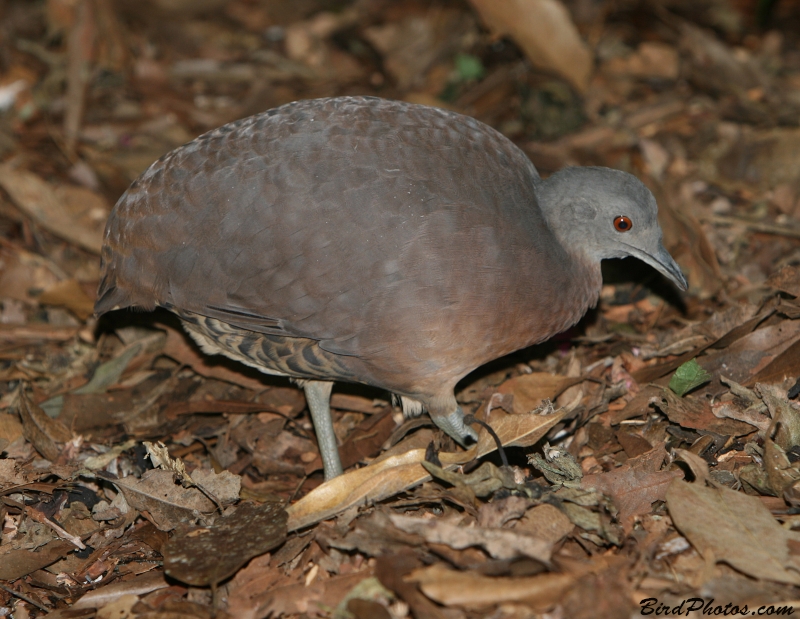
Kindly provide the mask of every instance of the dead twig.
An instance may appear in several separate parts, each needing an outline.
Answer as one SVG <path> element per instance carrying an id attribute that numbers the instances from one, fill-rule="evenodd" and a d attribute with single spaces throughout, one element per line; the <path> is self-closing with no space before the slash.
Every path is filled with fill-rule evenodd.
<path id="1" fill-rule="evenodd" d="M 29 506 L 25 506 L 25 512 L 30 518 L 39 523 L 51 528 L 59 537 L 71 543 L 81 550 L 85 550 L 86 547 L 79 537 L 71 534 L 54 522 L 46 517 L 43 513 Z"/>
<path id="2" fill-rule="evenodd" d="M 700 217 L 701 221 L 721 225 L 740 225 L 751 231 L 774 235 L 800 239 L 800 229 L 765 223 L 752 221 L 744 218 L 730 216 L 716 215 L 710 215 L 712 216 Z"/>
<path id="3" fill-rule="evenodd" d="M 11 595 L 24 601 L 32 605 L 45 612 L 49 613 L 51 609 L 44 605 L 38 602 L 32 598 L 7 586 L 3 584 L 0 584 L 0 589 L 5 591 Z"/>

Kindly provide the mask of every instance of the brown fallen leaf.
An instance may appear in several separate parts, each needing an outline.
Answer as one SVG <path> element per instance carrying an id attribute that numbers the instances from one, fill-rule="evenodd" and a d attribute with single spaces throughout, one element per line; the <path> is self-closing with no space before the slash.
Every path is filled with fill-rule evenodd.
<path id="1" fill-rule="evenodd" d="M 0 289 L 2 297 L 16 299 L 27 304 L 35 304 L 39 300 L 34 291 L 41 291 L 57 285 L 66 276 L 60 268 L 48 259 L 31 252 L 16 247 L 12 250 L 0 246 Z"/>
<path id="2" fill-rule="evenodd" d="M 48 183 L 34 173 L 18 169 L 4 163 L 0 167 L 0 185 L 10 196 L 18 208 L 51 233 L 96 254 L 100 254 L 105 223 L 111 208 L 102 196 L 86 188 L 66 185 L 55 186 Z"/>
<path id="3" fill-rule="evenodd" d="M 618 519 L 626 534 L 632 531 L 636 517 L 649 513 L 653 502 L 665 499 L 667 490 L 674 479 L 682 477 L 682 473 L 676 470 L 670 471 L 658 470 L 666 455 L 663 444 L 636 458 L 632 458 L 624 465 L 608 472 L 583 476 L 581 488 L 596 490 L 609 496 L 618 510 Z"/>
<path id="4" fill-rule="evenodd" d="M 777 272 L 772 274 L 765 283 L 776 290 L 784 292 L 795 297 L 800 297 L 800 268 L 789 265 L 785 265 Z"/>
<path id="5" fill-rule="evenodd" d="M 785 583 L 800 584 L 800 562 L 790 549 L 800 543 L 800 534 L 783 528 L 758 498 L 723 487 L 709 488 L 700 484 L 674 480 L 667 492 L 666 501 L 670 515 L 676 527 L 706 559 L 726 563 L 745 574 L 758 579 L 765 579 Z"/>
<path id="6" fill-rule="evenodd" d="M 155 590 L 167 588 L 169 585 L 166 581 L 161 571 L 153 571 L 138 576 L 129 580 L 121 581 L 116 581 L 107 585 L 88 592 L 79 599 L 71 608 L 76 609 L 100 608 L 125 595 L 133 595 L 142 596 Z"/>
<path id="7" fill-rule="evenodd" d="M 688 450 L 679 448 L 673 448 L 678 460 L 681 460 L 687 464 L 695 478 L 695 482 L 703 483 L 711 480 L 709 465 L 702 457 Z"/>
<path id="8" fill-rule="evenodd" d="M 15 460 L 8 458 L 0 459 L 0 490 L 16 486 L 21 486 L 25 484 L 27 480 L 23 474 L 17 470 L 17 464 Z M 0 452 L 9 443 L 0 437 Z"/>
<path id="9" fill-rule="evenodd" d="M 23 427 L 20 421 L 13 415 L 0 414 L 0 440 L 4 440 L 8 443 L 12 443 L 23 435 Z"/>
<path id="10" fill-rule="evenodd" d="M 421 463 L 425 460 L 425 449 L 413 449 L 406 452 L 382 459 L 360 469 L 349 471 L 317 487 L 287 509 L 289 516 L 288 529 L 292 531 L 331 517 L 353 506 L 382 500 L 429 480 L 431 476 Z M 529 446 L 537 441 L 564 416 L 561 412 L 548 415 L 527 414 L 523 415 L 508 415 L 495 409 L 492 413 L 491 424 L 503 445 Z M 477 444 L 467 451 L 455 453 L 440 453 L 439 458 L 444 468 L 451 468 L 492 452 L 496 449 L 496 444 L 486 431 L 481 430 Z"/>
<path id="11" fill-rule="evenodd" d="M 568 388 L 579 383 L 585 379 L 578 377 L 561 376 L 545 372 L 534 372 L 530 374 L 525 374 L 509 379 L 497 388 L 497 393 L 513 395 L 513 409 L 516 414 L 528 413 L 540 406 L 544 400 L 554 400 Z"/>
<path id="12" fill-rule="evenodd" d="M 124 495 L 129 505 L 140 511 L 149 512 L 153 522 L 160 530 L 169 531 L 182 523 L 194 522 L 200 514 L 210 514 L 216 510 L 216 505 L 197 488 L 185 488 L 175 482 L 174 475 L 171 471 L 156 469 L 145 472 L 139 480 L 131 476 L 118 479 L 109 479 Z"/>
<path id="13" fill-rule="evenodd" d="M 351 432 L 340 448 L 342 464 L 344 468 L 348 468 L 354 464 L 367 458 L 376 456 L 380 451 L 382 446 L 396 428 L 396 424 L 391 409 L 385 406 L 382 412 L 368 417 Z"/>
<path id="14" fill-rule="evenodd" d="M 697 326 L 692 330 L 712 339 L 699 347 L 689 351 L 672 360 L 654 365 L 644 367 L 632 373 L 634 379 L 640 384 L 654 381 L 670 373 L 686 362 L 693 358 L 698 357 L 707 349 L 723 349 L 745 337 L 775 312 L 775 304 L 766 304 L 759 313 L 753 315 L 754 309 L 749 305 L 732 308 L 716 313 L 708 320 Z M 681 232 L 675 230 L 674 235 L 678 237 L 687 236 Z M 674 209 L 668 209 L 667 213 L 672 213 L 674 219 Z M 719 275 L 715 275 L 720 282 Z"/>
<path id="15" fill-rule="evenodd" d="M 358 598 L 353 598 L 347 602 L 346 610 L 353 615 L 354 619 L 392 619 L 392 616 L 386 608 L 386 607 L 375 601 Z"/>
<path id="16" fill-rule="evenodd" d="M 714 432 L 723 435 L 743 436 L 752 433 L 755 429 L 750 424 L 732 419 L 716 417 L 712 411 L 710 402 L 704 398 L 698 398 L 691 395 L 681 398 L 669 389 L 661 389 L 660 399 L 662 403 L 656 402 L 657 408 L 663 410 L 669 419 L 682 427 Z"/>
<path id="17" fill-rule="evenodd" d="M 64 307 L 70 311 L 81 320 L 85 320 L 93 315 L 93 302 L 84 291 L 76 279 L 72 278 L 58 283 L 50 287 L 43 292 L 38 299 L 40 304 Z"/>
<path id="18" fill-rule="evenodd" d="M 270 554 L 264 554 L 253 559 L 245 567 L 238 571 L 227 585 L 228 591 L 228 606 L 227 610 L 235 616 L 245 617 L 254 615 L 254 611 L 259 605 L 259 598 L 265 598 L 267 593 L 275 588 L 278 583 L 284 583 L 285 579 L 279 570 L 269 568 L 274 559 Z M 270 600 L 261 600 L 261 603 L 268 603 Z"/>
<path id="19" fill-rule="evenodd" d="M 478 524 L 483 527 L 490 528 L 501 528 L 510 521 L 515 521 L 520 518 L 530 509 L 534 502 L 527 497 L 513 495 L 495 498 L 491 502 L 481 504 L 478 509 Z"/>
<path id="20" fill-rule="evenodd" d="M 800 470 L 795 466 L 793 466 L 785 451 L 774 441 L 767 437 L 764 442 L 764 447 L 763 468 L 766 474 L 766 478 L 769 490 L 777 497 L 783 496 L 784 492 L 796 484 L 800 479 Z"/>
<path id="21" fill-rule="evenodd" d="M 717 375 L 722 374 L 748 387 L 753 385 L 755 377 L 795 343 L 800 340 L 800 321 L 785 320 L 779 323 L 764 326 L 742 337 L 722 350 L 708 353 L 698 360 L 709 373 Z"/>
<path id="22" fill-rule="evenodd" d="M 15 580 L 50 565 L 65 556 L 76 547 L 66 540 L 54 540 L 33 552 L 27 548 L 13 549 L 0 555 L 0 581 L 6 582 Z"/>
<path id="23" fill-rule="evenodd" d="M 535 607 L 544 608 L 556 603 L 575 580 L 576 576 L 572 574 L 546 574 L 529 577 L 515 578 L 498 578 L 485 576 L 472 572 L 458 572 L 438 563 L 429 567 L 415 570 L 406 579 L 418 583 L 425 595 L 437 602 L 446 606 L 456 605 L 471 608 L 478 608 L 489 605 L 516 602 L 524 602 Z"/>
<path id="24" fill-rule="evenodd" d="M 414 617 L 423 617 L 427 619 L 445 619 L 446 615 L 439 606 L 432 602 L 420 592 L 416 584 L 407 580 L 406 576 L 423 565 L 420 559 L 411 549 L 406 549 L 396 553 L 385 552 L 376 558 L 375 573 L 380 582 L 410 606 Z"/>
<path id="25" fill-rule="evenodd" d="M 395 514 L 391 514 L 389 518 L 394 526 L 407 533 L 418 535 L 431 544 L 443 544 L 459 550 L 480 545 L 492 558 L 507 560 L 523 557 L 534 559 L 544 564 L 548 564 L 550 560 L 552 545 L 548 542 L 525 534 L 519 531 L 497 528 L 487 528 L 476 526 L 465 527 L 459 522 L 460 518 L 454 519 L 431 519 Z"/>
<path id="26" fill-rule="evenodd" d="M 793 344 L 778 354 L 755 374 L 747 380 L 747 385 L 754 385 L 760 383 L 781 383 L 785 380 L 792 378 L 800 374 L 800 341 L 795 341 Z"/>
<path id="27" fill-rule="evenodd" d="M 592 54 L 581 38 L 565 6 L 557 0 L 507 0 L 500 2 L 493 0 L 469 0 L 483 20 L 496 36 L 509 35 L 523 50 L 531 62 L 538 67 L 558 73 L 565 78 L 580 92 L 586 92 L 593 65 Z"/>
<path id="28" fill-rule="evenodd" d="M 513 525 L 513 529 L 519 532 L 524 532 L 536 538 L 555 544 L 572 532 L 574 526 L 569 517 L 555 506 L 545 503 L 532 508 L 519 520 Z"/>
<path id="29" fill-rule="evenodd" d="M 23 433 L 26 439 L 30 441 L 39 453 L 51 462 L 57 460 L 61 451 L 60 445 L 71 440 L 72 434 L 63 423 L 47 416 L 39 406 L 30 401 L 22 386 L 17 390 L 17 409 L 23 424 Z"/>
<path id="30" fill-rule="evenodd" d="M 286 538 L 287 513 L 281 503 L 267 503 L 262 505 L 245 504 L 238 506 L 232 514 L 219 519 L 209 527 L 195 528 L 185 534 L 172 537 L 163 550 L 165 574 L 187 584 L 198 586 L 216 585 L 231 576 L 248 561 L 254 557 L 263 554 L 282 543 Z"/>
<path id="31" fill-rule="evenodd" d="M 281 617 L 304 614 L 309 608 L 333 608 L 355 587 L 365 579 L 372 576 L 372 570 L 368 568 L 356 572 L 333 576 L 329 578 L 317 578 L 308 583 L 286 578 L 272 586 L 263 586 L 266 582 L 266 578 L 259 579 L 243 590 L 234 586 L 236 578 L 231 585 L 231 592 L 228 598 L 228 610 L 231 615 L 238 618 L 251 617 Z"/>
<path id="32" fill-rule="evenodd" d="M 788 451 L 794 447 L 800 445 L 800 412 L 790 404 L 785 390 L 773 385 L 757 384 L 754 389 L 766 405 L 770 414 L 775 432 L 773 439 L 783 450 Z"/>

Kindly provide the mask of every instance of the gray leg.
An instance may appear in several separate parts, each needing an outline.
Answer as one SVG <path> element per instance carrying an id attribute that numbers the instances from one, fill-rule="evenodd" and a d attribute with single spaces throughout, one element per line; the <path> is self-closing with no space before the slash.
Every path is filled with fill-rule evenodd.
<path id="1" fill-rule="evenodd" d="M 431 418 L 435 424 L 464 447 L 468 447 L 472 443 L 476 442 L 478 438 L 477 433 L 469 426 L 464 423 L 464 414 L 459 405 L 455 410 L 448 414 L 444 415 L 437 415 L 431 412 Z"/>
<path id="2" fill-rule="evenodd" d="M 317 438 L 324 469 L 324 476 L 326 481 L 342 474 L 343 471 L 339 455 L 337 441 L 333 426 L 330 408 L 330 396 L 333 383 L 329 381 L 310 381 L 304 381 L 303 388 L 311 415 Z"/>

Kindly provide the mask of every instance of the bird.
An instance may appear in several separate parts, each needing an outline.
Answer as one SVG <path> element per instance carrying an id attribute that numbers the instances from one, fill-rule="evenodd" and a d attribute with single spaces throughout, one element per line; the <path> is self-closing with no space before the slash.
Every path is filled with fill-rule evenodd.
<path id="1" fill-rule="evenodd" d="M 325 481 L 343 473 L 329 405 L 333 382 L 361 383 L 387 390 L 399 399 L 407 417 L 427 412 L 435 424 L 465 448 L 478 439 L 453 394 L 458 381 L 485 363 L 541 342 L 577 323 L 600 298 L 602 260 L 632 256 L 648 264 L 685 291 L 687 280 L 663 244 L 654 195 L 633 174 L 602 167 L 566 167 L 543 179 L 523 151 L 495 129 L 469 116 L 435 107 L 373 97 L 347 96 L 297 101 L 216 128 L 161 157 L 135 180 L 112 208 L 105 230 L 95 315 L 127 307 L 147 311 L 160 307 L 174 312 L 203 352 L 226 356 L 268 374 L 287 376 L 304 390 L 321 454 Z"/>

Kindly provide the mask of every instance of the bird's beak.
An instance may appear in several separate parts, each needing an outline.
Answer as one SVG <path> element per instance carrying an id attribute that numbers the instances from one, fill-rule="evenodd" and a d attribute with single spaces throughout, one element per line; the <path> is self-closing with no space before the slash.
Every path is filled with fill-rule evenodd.
<path id="1" fill-rule="evenodd" d="M 687 290 L 688 286 L 687 282 L 679 267 L 672 257 L 663 245 L 659 242 L 657 251 L 652 254 L 647 253 L 633 246 L 628 246 L 632 255 L 648 264 L 658 271 L 674 283 L 679 289 L 683 291 Z"/>

